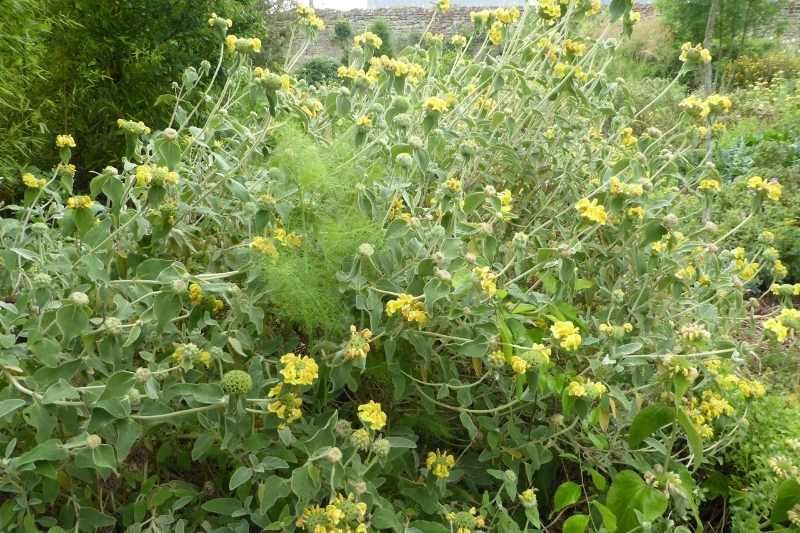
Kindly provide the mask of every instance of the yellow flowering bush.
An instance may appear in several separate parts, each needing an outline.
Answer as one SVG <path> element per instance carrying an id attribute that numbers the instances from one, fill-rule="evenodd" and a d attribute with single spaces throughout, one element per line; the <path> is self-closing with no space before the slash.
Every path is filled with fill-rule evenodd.
<path id="1" fill-rule="evenodd" d="M 522 531 L 586 529 L 591 517 L 598 531 L 700 530 L 709 493 L 699 488 L 746 425 L 749 406 L 768 391 L 751 373 L 764 343 L 794 343 L 800 317 L 792 304 L 795 288 L 776 284 L 783 310 L 756 315 L 759 299 L 778 295 L 757 290 L 758 274 L 767 270 L 778 280 L 785 265 L 770 246 L 732 246 L 738 227 L 721 236 L 709 216 L 713 194 L 732 187 L 696 156 L 695 127 L 709 127 L 734 105 L 720 94 L 675 105 L 675 131 L 661 132 L 645 118 L 659 96 L 637 110 L 624 86 L 606 73 L 612 41 L 580 32 L 580 22 L 601 12 L 599 1 L 576 0 L 472 12 L 475 31 L 447 48 L 437 35 L 392 57 L 371 55 L 381 38 L 364 32 L 338 72 L 341 83 L 315 87 L 293 77 L 294 67 L 324 23 L 312 8 L 298 5 L 292 47 L 282 70 L 254 67 L 261 40 L 227 34 L 232 22 L 212 13 L 208 25 L 217 29 L 221 56 L 188 71 L 172 100 L 176 109 L 163 130 L 120 118 L 127 151 L 116 166 L 96 170 L 86 190 L 75 190 L 68 165 L 77 143 L 66 134 L 55 141 L 60 163 L 51 173 L 21 169 L 26 195 L 0 227 L 0 363 L 4 385 L 0 405 L 6 499 L 0 521 L 8 529 L 244 531 Z M 744 175 L 737 184 L 751 193 L 753 214 L 782 195 L 778 182 Z M 711 58 L 701 46 L 688 44 L 681 51 L 681 77 Z M 630 2 L 614 2 L 609 15 L 629 26 L 639 19 Z"/>

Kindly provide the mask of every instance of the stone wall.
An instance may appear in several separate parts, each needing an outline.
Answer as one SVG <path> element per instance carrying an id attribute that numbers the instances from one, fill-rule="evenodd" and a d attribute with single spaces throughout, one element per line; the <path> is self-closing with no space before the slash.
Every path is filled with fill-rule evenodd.
<path id="1" fill-rule="evenodd" d="M 326 27 L 317 40 L 311 44 L 302 61 L 321 56 L 332 56 L 336 58 L 341 57 L 341 50 L 332 39 L 333 27 L 338 19 L 344 18 L 349 21 L 355 34 L 363 32 L 371 21 L 377 18 L 384 18 L 392 31 L 393 38 L 402 43 L 411 34 L 420 34 L 425 32 L 431 22 L 433 13 L 432 9 L 417 7 L 397 7 L 393 8 L 358 9 L 344 11 L 327 9 L 317 10 L 317 14 L 325 21 Z M 476 7 L 453 7 L 446 13 L 437 13 L 430 28 L 433 33 L 453 34 L 470 26 L 469 12 L 481 9 Z M 791 0 L 789 6 L 778 19 L 786 25 L 786 38 L 800 39 L 800 0 Z M 656 11 L 652 4 L 637 4 L 635 9 L 645 17 L 654 15 Z M 285 21 L 278 24 L 288 23 Z"/>

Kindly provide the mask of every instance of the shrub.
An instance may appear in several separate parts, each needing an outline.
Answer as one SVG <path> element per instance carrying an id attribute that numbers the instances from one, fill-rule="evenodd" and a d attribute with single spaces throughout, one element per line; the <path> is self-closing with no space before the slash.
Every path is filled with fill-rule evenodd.
<path id="1" fill-rule="evenodd" d="M 390 27 L 386 20 L 381 17 L 378 17 L 369 23 L 367 30 L 377 35 L 382 41 L 382 45 L 374 54 L 378 56 L 385 55 L 389 57 L 393 57 L 394 53 L 392 38 L 392 32 Z"/>
<path id="2" fill-rule="evenodd" d="M 767 248 L 719 250 L 720 237 L 691 202 L 717 209 L 710 166 L 692 163 L 701 141 L 693 132 L 726 116 L 718 99 L 675 108 L 672 131 L 656 131 L 645 120 L 658 95 L 639 108 L 623 83 L 608 79 L 600 61 L 606 43 L 585 42 L 571 23 L 594 14 L 594 3 L 573 4 L 569 11 L 497 9 L 475 15 L 490 25 L 492 52 L 442 66 L 441 44 L 343 69 L 343 86 L 309 87 L 305 81 L 257 67 L 253 40 L 219 33 L 221 69 L 187 67 L 178 83 L 173 127 L 152 129 L 123 121 L 124 164 L 97 170 L 85 194 L 76 193 L 69 164 L 84 147 L 65 131 L 52 140 L 59 165 L 24 175 L 25 195 L 0 218 L 0 408 L 6 498 L 0 505 L 0 529 L 234 531 L 265 530 L 516 531 L 532 528 L 583 531 L 590 522 L 615 531 L 700 529 L 705 494 L 697 485 L 725 454 L 754 401 L 766 392 L 748 370 L 767 344 L 796 344 L 795 310 L 789 307 L 756 319 L 743 302 L 758 295 L 755 277 Z M 777 184 L 759 181 L 745 191 L 754 217 L 776 200 Z M 300 5 L 295 34 L 304 50 L 321 26 L 313 9 Z M 692 111 L 703 104 L 715 107 L 706 117 Z M 697 66 L 688 59 L 681 76 Z"/>
<path id="3" fill-rule="evenodd" d="M 305 80 L 310 85 L 321 85 L 337 79 L 337 70 L 340 64 L 336 59 L 329 57 L 319 57 L 308 60 L 298 73 L 298 77 Z"/>
<path id="4" fill-rule="evenodd" d="M 743 55 L 726 64 L 723 73 L 726 82 L 736 87 L 746 87 L 758 82 L 770 82 L 777 78 L 796 78 L 800 73 L 800 54 L 794 51 L 786 50 L 778 50 L 756 55 Z"/>
<path id="5" fill-rule="evenodd" d="M 344 50 L 350 46 L 354 33 L 350 21 L 343 17 L 340 17 L 335 23 L 333 31 L 333 40 Z"/>
<path id="6" fill-rule="evenodd" d="M 10 77 L 28 85 L 13 89 L 24 112 L 12 123 L 18 135 L 35 140 L 14 159 L 21 163 L 48 169 L 54 162 L 49 139 L 46 148 L 38 140 L 40 131 L 47 132 L 48 139 L 57 131 L 69 129 L 84 148 L 73 159 L 81 178 L 88 178 L 88 170 L 112 161 L 124 145 L 124 138 L 116 132 L 116 120 L 120 118 L 142 120 L 149 124 L 166 126 L 169 121 L 174 95 L 159 99 L 160 95 L 173 93 L 170 84 L 186 67 L 212 55 L 220 45 L 215 38 L 215 30 L 209 27 L 207 14 L 214 12 L 237 19 L 235 31 L 264 36 L 262 52 L 267 60 L 278 59 L 278 49 L 267 47 L 276 43 L 266 39 L 265 3 L 253 0 L 215 0 L 164 2 L 153 0 L 141 2 L 77 2 L 56 0 L 44 2 L 29 0 L 22 4 L 26 10 L 22 25 L 14 28 L 26 48 L 20 57 L 19 66 L 26 71 L 23 77 Z"/>

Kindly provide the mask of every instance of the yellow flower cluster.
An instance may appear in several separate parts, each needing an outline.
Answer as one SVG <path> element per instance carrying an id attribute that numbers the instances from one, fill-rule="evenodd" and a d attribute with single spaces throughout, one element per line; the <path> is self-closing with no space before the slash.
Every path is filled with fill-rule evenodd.
<path id="1" fill-rule="evenodd" d="M 625 147 L 629 147 L 637 143 L 637 137 L 633 133 L 633 129 L 629 127 L 621 129 L 621 142 Z"/>
<path id="2" fill-rule="evenodd" d="M 361 115 L 356 121 L 356 125 L 360 128 L 365 129 L 369 129 L 372 125 L 372 119 L 367 115 Z"/>
<path id="3" fill-rule="evenodd" d="M 271 400 L 267 406 L 267 411 L 275 415 L 281 420 L 283 424 L 290 424 L 302 417 L 302 400 L 296 393 L 289 391 L 284 391 L 284 387 L 283 383 L 279 383 L 270 389 L 268 396 Z"/>
<path id="4" fill-rule="evenodd" d="M 702 43 L 698 43 L 694 45 L 690 42 L 684 42 L 681 47 L 681 52 L 679 58 L 681 62 L 688 63 L 698 63 L 707 64 L 711 62 L 712 58 L 711 53 L 703 47 Z"/>
<path id="5" fill-rule="evenodd" d="M 74 177 L 77 170 L 75 164 L 69 164 L 59 163 L 56 168 L 56 172 L 59 176 L 70 177 Z"/>
<path id="6" fill-rule="evenodd" d="M 282 356 L 280 360 L 282 367 L 280 371 L 284 382 L 291 385 L 311 385 L 318 377 L 318 366 L 316 362 L 313 358 L 306 356 L 299 356 L 290 352 Z"/>
<path id="7" fill-rule="evenodd" d="M 603 323 L 598 326 L 598 330 L 605 335 L 610 337 L 621 338 L 627 333 L 633 332 L 633 324 L 627 322 L 621 325 L 613 325 L 609 323 Z"/>
<path id="8" fill-rule="evenodd" d="M 350 360 L 359 358 L 362 359 L 366 358 L 370 350 L 370 342 L 372 338 L 372 332 L 368 329 L 358 330 L 355 325 L 351 325 L 350 330 L 351 332 L 351 336 L 345 348 L 344 354 L 346 359 Z"/>
<path id="9" fill-rule="evenodd" d="M 279 254 L 275 246 L 272 241 L 266 238 L 258 236 L 253 239 L 250 243 L 250 248 L 254 249 L 263 254 L 270 257 L 273 263 L 277 261 Z"/>
<path id="10" fill-rule="evenodd" d="M 458 34 L 454 34 L 450 39 L 451 44 L 456 47 L 461 48 L 465 47 L 467 43 L 467 39 L 464 35 Z"/>
<path id="11" fill-rule="evenodd" d="M 190 283 L 188 290 L 190 302 L 195 306 L 201 304 L 204 298 L 203 288 L 197 283 Z"/>
<path id="12" fill-rule="evenodd" d="M 746 398 L 758 398 L 763 397 L 766 393 L 766 387 L 759 380 L 750 380 L 736 376 L 735 374 L 721 375 L 716 378 L 717 382 L 723 390 L 729 390 L 736 389 Z"/>
<path id="13" fill-rule="evenodd" d="M 557 0 L 542 0 L 538 2 L 538 12 L 540 17 L 548 20 L 552 20 L 560 18 L 562 14 L 560 2 Z"/>
<path id="14" fill-rule="evenodd" d="M 637 197 L 642 196 L 644 193 L 643 185 L 639 183 L 627 183 L 623 182 L 616 176 L 612 176 L 609 181 L 609 190 L 613 195 L 617 195 Z"/>
<path id="15" fill-rule="evenodd" d="M 501 205 L 501 213 L 506 214 L 510 213 L 513 208 L 513 195 L 511 191 L 506 189 L 496 195 L 500 201 Z"/>
<path id="16" fill-rule="evenodd" d="M 429 452 L 426 459 L 426 467 L 433 475 L 441 479 L 445 479 L 449 477 L 450 472 L 455 463 L 455 457 L 445 451 L 441 451 L 437 448 L 436 452 Z"/>
<path id="17" fill-rule="evenodd" d="M 217 14 L 212 12 L 208 20 L 208 25 L 211 27 L 217 27 L 226 30 L 232 27 L 233 23 L 232 19 L 226 19 L 217 15 Z"/>
<path id="18" fill-rule="evenodd" d="M 566 39 L 564 42 L 564 48 L 567 54 L 571 56 L 578 57 L 583 56 L 587 48 L 585 43 L 578 41 L 570 39 Z"/>
<path id="19" fill-rule="evenodd" d="M 435 34 L 431 32 L 427 32 L 424 36 L 424 41 L 431 46 L 435 46 L 442 45 L 444 41 L 444 34 Z"/>
<path id="20" fill-rule="evenodd" d="M 372 32 L 368 31 L 363 33 L 355 36 L 353 40 L 354 46 L 361 47 L 366 44 L 375 49 L 379 49 L 382 45 L 383 41 L 379 36 Z"/>
<path id="21" fill-rule="evenodd" d="M 371 429 L 374 431 L 379 431 L 385 427 L 387 420 L 387 415 L 382 411 L 381 404 L 371 400 L 367 403 L 358 406 L 358 416 L 361 421 Z"/>
<path id="22" fill-rule="evenodd" d="M 714 191 L 718 192 L 722 189 L 719 181 L 715 179 L 702 179 L 699 183 L 698 189 L 705 191 Z"/>
<path id="23" fill-rule="evenodd" d="M 448 11 L 450 7 L 450 0 L 438 0 L 436 4 L 436 8 L 441 12 L 444 13 Z"/>
<path id="24" fill-rule="evenodd" d="M 571 321 L 555 321 L 553 325 L 549 328 L 554 339 L 560 340 L 560 346 L 566 350 L 573 351 L 580 347 L 582 340 L 579 330 Z"/>
<path id="25" fill-rule="evenodd" d="M 709 340 L 711 336 L 710 332 L 701 324 L 688 324 L 681 327 L 680 332 L 680 336 L 683 341 L 687 343 L 692 343 L 705 340 Z"/>
<path id="26" fill-rule="evenodd" d="M 294 232 L 287 232 L 283 227 L 277 227 L 273 232 L 274 237 L 276 241 L 285 247 L 294 248 L 298 248 L 302 243 L 302 237 Z"/>
<path id="27" fill-rule="evenodd" d="M 378 80 L 379 69 L 375 69 L 371 68 L 366 72 L 351 66 L 340 66 L 337 70 L 337 74 L 340 78 L 366 82 L 367 85 L 373 85 Z"/>
<path id="28" fill-rule="evenodd" d="M 429 319 L 422 302 L 416 300 L 412 295 L 403 293 L 397 299 L 389 301 L 386 306 L 386 311 L 388 316 L 392 316 L 399 311 L 408 322 L 416 322 L 420 325 L 425 325 Z"/>
<path id="29" fill-rule="evenodd" d="M 598 204 L 598 199 L 592 199 L 591 202 L 588 198 L 580 199 L 575 206 L 582 217 L 588 220 L 603 225 L 607 224 L 608 216 L 604 206 Z"/>
<path id="30" fill-rule="evenodd" d="M 425 112 L 429 114 L 436 115 L 447 112 L 449 110 L 449 106 L 447 100 L 437 97 L 429 97 L 424 100 L 422 105 Z"/>
<path id="31" fill-rule="evenodd" d="M 151 129 L 147 126 L 141 121 L 126 120 L 122 118 L 117 119 L 117 124 L 119 128 L 131 134 L 136 135 L 147 135 L 151 133 Z"/>
<path id="32" fill-rule="evenodd" d="M 67 203 L 67 207 L 73 209 L 88 209 L 92 207 L 94 203 L 90 196 L 84 195 L 79 195 L 68 198 Z"/>
<path id="33" fill-rule="evenodd" d="M 38 189 L 43 189 L 47 184 L 47 180 L 43 178 L 37 178 L 31 173 L 24 173 L 21 178 L 24 185 L 29 188 Z"/>
<path id="34" fill-rule="evenodd" d="M 496 46 L 501 44 L 503 40 L 504 34 L 504 24 L 499 21 L 494 21 L 492 24 L 488 33 L 488 38 L 491 44 Z"/>
<path id="35" fill-rule="evenodd" d="M 482 289 L 488 296 L 492 297 L 496 294 L 497 290 L 496 282 L 497 274 L 491 271 L 489 267 L 475 267 L 472 272 L 478 276 L 480 284 Z"/>
<path id="36" fill-rule="evenodd" d="M 732 416 L 735 411 L 734 408 L 728 401 L 718 394 L 709 390 L 705 390 L 702 394 L 702 401 L 698 403 L 696 398 L 692 398 L 691 407 L 689 411 L 690 417 L 696 426 L 701 437 L 706 438 L 710 438 L 714 436 L 713 422 L 723 415 Z"/>
<path id="37" fill-rule="evenodd" d="M 684 281 L 690 281 L 694 279 L 697 273 L 695 267 L 690 263 L 681 268 L 676 271 L 674 275 L 678 279 Z"/>
<path id="38" fill-rule="evenodd" d="M 161 166 L 154 167 L 145 164 L 137 166 L 135 173 L 137 186 L 144 187 L 148 186 L 153 180 L 157 184 L 175 185 L 179 180 L 179 176 L 175 171 L 170 171 L 167 167 Z"/>
<path id="39" fill-rule="evenodd" d="M 377 71 L 383 70 L 388 72 L 395 77 L 402 77 L 412 84 L 416 84 L 425 73 L 424 69 L 419 65 L 415 63 L 411 63 L 400 59 L 392 59 L 385 55 L 378 57 L 374 57 L 370 59 L 370 70 L 374 69 Z"/>
<path id="40" fill-rule="evenodd" d="M 747 187 L 760 192 L 764 192 L 769 199 L 773 201 L 779 201 L 782 195 L 782 185 L 776 180 L 767 181 L 759 176 L 753 176 L 747 179 Z"/>
<path id="41" fill-rule="evenodd" d="M 475 507 L 470 507 L 468 511 L 452 512 L 448 512 L 446 516 L 450 526 L 450 530 L 454 533 L 473 533 L 478 530 L 483 530 L 486 526 L 486 519 L 481 515 L 479 515 Z"/>
<path id="42" fill-rule="evenodd" d="M 71 134 L 61 134 L 57 135 L 55 145 L 59 148 L 75 148 L 76 144 Z"/>
<path id="43" fill-rule="evenodd" d="M 638 23 L 641 19 L 641 13 L 633 10 L 630 10 L 627 15 L 628 20 L 631 24 L 635 24 Z"/>
<path id="44" fill-rule="evenodd" d="M 575 380 L 570 382 L 567 387 L 567 395 L 574 397 L 587 397 L 593 399 L 601 398 L 607 391 L 606 386 L 602 383 L 586 379 L 581 381 Z"/>
<path id="45" fill-rule="evenodd" d="M 664 234 L 660 240 L 655 242 L 650 245 L 652 250 L 656 253 L 662 253 L 669 249 L 673 248 L 681 243 L 685 240 L 685 236 L 682 232 L 676 231 Z"/>
<path id="46" fill-rule="evenodd" d="M 305 26 L 313 30 L 321 31 L 325 29 L 325 23 L 316 13 L 316 12 L 312 7 L 303 5 L 297 5 L 296 12 L 298 16 L 298 22 L 303 26 Z"/>
<path id="47" fill-rule="evenodd" d="M 514 7 L 509 9 L 505 8 L 490 9 L 486 9 L 475 12 L 470 12 L 470 18 L 472 23 L 478 25 L 487 25 L 495 21 L 498 21 L 506 25 L 514 23 L 519 19 L 521 14 L 518 8 Z"/>
<path id="48" fill-rule="evenodd" d="M 640 206 L 636 206 L 628 208 L 627 213 L 628 217 L 637 218 L 640 220 L 644 219 L 645 215 L 645 209 Z"/>
<path id="49" fill-rule="evenodd" d="M 241 52 L 261 53 L 261 40 L 258 38 L 239 38 L 234 35 L 228 35 L 225 39 L 226 46 L 230 51 L 237 50 Z"/>
<path id="50" fill-rule="evenodd" d="M 727 96 L 716 94 L 712 94 L 705 99 L 705 103 L 709 106 L 711 112 L 729 112 L 732 107 L 732 103 L 731 99 Z"/>
<path id="51" fill-rule="evenodd" d="M 367 515 L 367 503 L 357 502 L 354 495 L 350 494 L 346 497 L 340 494 L 324 508 L 318 505 L 311 506 L 305 508 L 302 515 L 295 520 L 296 527 L 311 533 L 367 533 L 368 529 L 365 523 Z"/>
<path id="52" fill-rule="evenodd" d="M 789 308 L 782 308 L 780 313 L 775 317 L 769 319 L 763 322 L 763 327 L 774 334 L 780 343 L 785 342 L 790 333 L 794 333 L 800 326 L 800 310 Z"/>

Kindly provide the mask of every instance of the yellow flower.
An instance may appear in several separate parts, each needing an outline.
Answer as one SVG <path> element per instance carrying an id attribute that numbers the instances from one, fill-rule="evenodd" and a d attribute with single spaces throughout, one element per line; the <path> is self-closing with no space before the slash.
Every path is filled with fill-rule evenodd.
<path id="1" fill-rule="evenodd" d="M 437 449 L 436 452 L 429 452 L 426 459 L 426 467 L 433 475 L 441 479 L 445 479 L 449 477 L 450 471 L 455 464 L 455 459 L 453 455 L 449 454 L 445 451 L 443 452 Z"/>
<path id="2" fill-rule="evenodd" d="M 704 179 L 700 181 L 698 188 L 700 190 L 715 191 L 719 192 L 721 189 L 720 182 L 715 179 Z"/>
<path id="3" fill-rule="evenodd" d="M 575 41 L 571 39 L 566 39 L 564 42 L 564 47 L 566 52 L 571 55 L 576 56 L 582 56 L 585 52 L 586 48 L 586 44 L 579 41 Z"/>
<path id="4" fill-rule="evenodd" d="M 569 65 L 563 62 L 559 62 L 554 66 L 553 71 L 554 75 L 558 77 L 563 77 L 567 75 L 569 71 Z"/>
<path id="5" fill-rule="evenodd" d="M 639 12 L 631 10 L 628 14 L 628 20 L 629 20 L 631 24 L 635 24 L 639 22 L 641 19 L 641 15 Z"/>
<path id="6" fill-rule="evenodd" d="M 258 236 L 254 238 L 250 243 L 250 247 L 271 258 L 274 264 L 277 261 L 279 254 L 274 244 L 269 240 L 263 237 Z"/>
<path id="7" fill-rule="evenodd" d="M 490 267 L 475 267 L 472 272 L 479 277 L 482 290 L 491 297 L 495 295 L 497 291 L 496 282 L 497 274 L 490 271 Z"/>
<path id="8" fill-rule="evenodd" d="M 237 47 L 236 46 L 238 40 L 236 36 L 232 34 L 225 36 L 225 44 L 228 50 L 233 50 Z"/>
<path id="9" fill-rule="evenodd" d="M 438 0 L 437 3 L 437 9 L 443 13 L 447 12 L 449 10 L 450 6 L 450 0 Z"/>
<path id="10" fill-rule="evenodd" d="M 572 381 L 568 384 L 567 391 L 567 395 L 574 397 L 584 397 L 587 395 L 587 391 L 584 385 L 577 381 Z"/>
<path id="11" fill-rule="evenodd" d="M 562 12 L 559 0 L 541 0 L 536 4 L 538 4 L 539 14 L 540 17 L 551 20 L 561 17 Z"/>
<path id="12" fill-rule="evenodd" d="M 372 32 L 367 31 L 361 34 L 355 36 L 353 41 L 355 46 L 360 47 L 364 46 L 365 44 L 377 50 L 382 46 L 383 42 L 379 36 Z"/>
<path id="13" fill-rule="evenodd" d="M 621 129 L 622 140 L 622 144 L 627 147 L 634 145 L 638 141 L 637 137 L 633 135 L 633 129 L 629 127 Z"/>
<path id="14" fill-rule="evenodd" d="M 203 289 L 199 284 L 195 283 L 191 283 L 188 289 L 190 302 L 195 306 L 200 304 L 203 300 Z"/>
<path id="15" fill-rule="evenodd" d="M 367 115 L 361 115 L 356 121 L 356 125 L 362 128 L 366 129 L 371 127 L 372 125 L 372 119 Z"/>
<path id="16" fill-rule="evenodd" d="M 703 47 L 702 42 L 694 45 L 690 42 L 685 42 L 681 47 L 681 52 L 679 58 L 681 62 L 690 63 L 696 62 L 698 63 L 707 64 L 711 62 L 712 57 L 709 51 Z"/>
<path id="17" fill-rule="evenodd" d="M 467 43 L 467 38 L 464 36 L 460 34 L 456 34 L 451 37 L 450 42 L 453 46 L 460 48 L 463 48 Z"/>
<path id="18" fill-rule="evenodd" d="M 293 385 L 311 385 L 318 378 L 318 368 L 317 364 L 313 358 L 306 356 L 298 356 L 293 353 L 287 353 L 281 357 L 280 361 L 283 366 L 280 372 L 283 377 L 283 382 Z"/>
<path id="19" fill-rule="evenodd" d="M 268 412 L 275 414 L 279 419 L 283 420 L 286 424 L 290 424 L 298 419 L 302 418 L 302 399 L 292 392 L 283 393 L 283 384 L 279 383 L 270 390 L 268 394 L 269 398 L 275 398 L 267 406 Z"/>
<path id="20" fill-rule="evenodd" d="M 389 301 L 386 306 L 386 311 L 388 316 L 392 316 L 399 310 L 406 320 L 410 322 L 416 322 L 420 325 L 425 325 L 429 319 L 424 309 L 422 302 L 416 300 L 412 295 L 403 293 L 397 299 Z"/>
<path id="21" fill-rule="evenodd" d="M 148 165 L 139 165 L 136 169 L 136 182 L 137 186 L 144 187 L 150 184 L 152 180 L 152 168 Z"/>
<path id="22" fill-rule="evenodd" d="M 74 209 L 88 209 L 93 206 L 94 202 L 89 196 L 85 195 L 71 196 L 67 201 L 67 207 Z"/>
<path id="23" fill-rule="evenodd" d="M 511 366 L 513 370 L 516 374 L 525 374 L 527 371 L 528 365 L 527 361 L 522 358 L 518 356 L 511 356 Z"/>
<path id="24" fill-rule="evenodd" d="M 597 199 L 590 200 L 586 198 L 582 198 L 575 206 L 575 207 L 583 218 L 594 222 L 603 225 L 607 224 L 608 217 L 603 205 L 598 205 Z"/>
<path id="25" fill-rule="evenodd" d="M 370 400 L 368 403 L 360 405 L 358 408 L 358 415 L 360 420 L 367 425 L 374 431 L 378 431 L 385 427 L 387 419 L 387 415 L 382 411 L 381 404 Z"/>
<path id="26" fill-rule="evenodd" d="M 461 181 L 455 178 L 449 178 L 445 184 L 450 191 L 455 192 L 461 192 L 462 188 L 462 184 Z"/>
<path id="27" fill-rule="evenodd" d="M 61 134 L 56 136 L 56 147 L 61 148 L 75 148 L 76 144 L 71 134 Z"/>
<path id="28" fill-rule="evenodd" d="M 763 327 L 767 330 L 775 334 L 777 341 L 781 343 L 785 342 L 787 338 L 789 333 L 789 329 L 779 320 L 775 318 L 772 318 L 767 320 L 763 323 Z"/>
<path id="29" fill-rule="evenodd" d="M 504 34 L 503 32 L 504 28 L 504 24 L 499 21 L 494 21 L 491 26 L 488 35 L 489 41 L 494 45 L 498 45 L 502 43 L 503 38 Z"/>
<path id="30" fill-rule="evenodd" d="M 349 360 L 358 358 L 365 359 L 370 350 L 370 342 L 372 338 L 372 332 L 368 329 L 358 330 L 355 325 L 351 325 L 350 329 L 351 333 L 351 337 L 345 349 L 345 358 Z"/>
<path id="31" fill-rule="evenodd" d="M 628 216 L 633 218 L 637 218 L 641 220 L 645 217 L 645 211 L 643 207 L 639 206 L 635 206 L 628 209 L 627 212 Z"/>
<path id="32" fill-rule="evenodd" d="M 570 351 L 576 350 L 582 344 L 582 338 L 579 333 L 579 329 L 570 321 L 557 321 L 551 326 L 550 330 L 553 338 L 560 340 L 560 346 Z"/>
<path id="33" fill-rule="evenodd" d="M 26 173 L 22 175 L 22 181 L 25 186 L 29 188 L 38 189 L 42 189 L 46 186 L 47 180 L 43 178 L 37 178 L 31 173 Z"/>
<path id="34" fill-rule="evenodd" d="M 423 103 L 423 108 L 427 113 L 432 114 L 439 114 L 447 112 L 450 109 L 446 100 L 438 97 L 428 97 Z"/>

